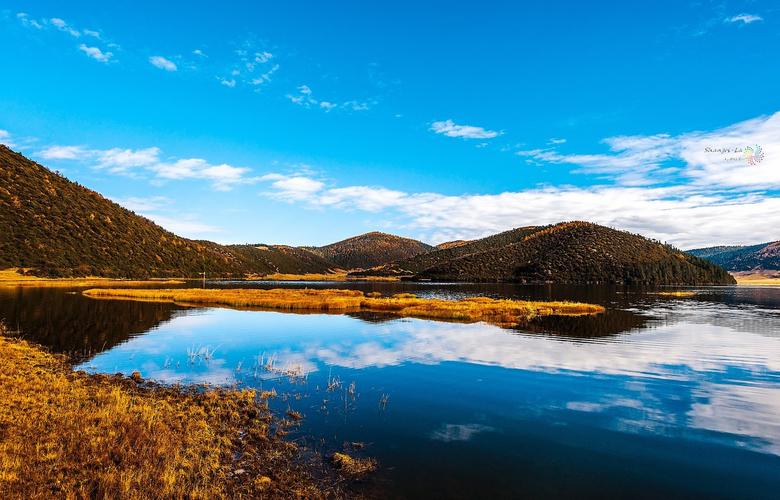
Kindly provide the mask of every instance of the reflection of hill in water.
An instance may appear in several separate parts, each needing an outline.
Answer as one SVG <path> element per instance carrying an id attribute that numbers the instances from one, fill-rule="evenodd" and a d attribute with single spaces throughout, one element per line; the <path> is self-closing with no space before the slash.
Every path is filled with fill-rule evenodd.
<path id="1" fill-rule="evenodd" d="M 576 338 L 592 338 L 612 336 L 645 326 L 647 318 L 629 311 L 617 310 L 609 310 L 599 315 L 570 317 L 562 316 L 545 316 L 535 318 L 513 328 L 516 330 L 526 332 L 543 333 Z"/>
<path id="2" fill-rule="evenodd" d="M 123 301 L 92 300 L 75 293 L 54 289 L 12 288 L 0 289 L 0 319 L 4 320 L 12 330 L 20 330 L 24 339 L 43 345 L 55 352 L 71 354 L 77 362 L 110 348 L 171 319 L 179 307 L 172 304 Z"/>
<path id="3" fill-rule="evenodd" d="M 609 310 L 604 313 L 592 316 L 554 316 L 538 317 L 510 329 L 524 332 L 543 333 L 575 338 L 593 338 L 611 336 L 634 329 L 642 327 L 647 323 L 647 318 L 629 311 L 617 310 Z M 365 312 L 347 313 L 348 316 L 370 323 L 382 323 L 400 319 L 398 316 L 386 313 Z"/>

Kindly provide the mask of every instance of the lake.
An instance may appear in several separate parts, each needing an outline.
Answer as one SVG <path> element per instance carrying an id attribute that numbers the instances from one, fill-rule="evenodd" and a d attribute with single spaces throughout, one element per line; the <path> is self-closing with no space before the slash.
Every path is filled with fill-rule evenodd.
<path id="1" fill-rule="evenodd" d="M 456 298 L 477 295 L 514 298 L 587 301 L 606 305 L 608 312 L 594 317 L 542 318 L 512 329 L 482 324 L 464 324 L 398 318 L 375 314 L 300 314 L 212 308 L 187 308 L 170 304 L 88 299 L 71 289 L 0 288 L 0 317 L 28 339 L 73 356 L 79 369 L 107 373 L 140 371 L 144 377 L 164 383 L 237 385 L 277 391 L 270 403 L 280 417 L 292 410 L 305 416 L 290 437 L 324 454 L 348 447 L 353 454 L 375 457 L 382 468 L 358 487 L 368 495 L 381 497 L 514 498 L 776 498 L 780 487 L 780 289 L 737 287 L 691 288 L 698 293 L 693 298 L 675 298 L 623 287 L 530 286 L 417 283 L 239 283 L 206 283 L 210 287 L 344 287 L 388 293 L 411 292 L 425 297 Z"/>

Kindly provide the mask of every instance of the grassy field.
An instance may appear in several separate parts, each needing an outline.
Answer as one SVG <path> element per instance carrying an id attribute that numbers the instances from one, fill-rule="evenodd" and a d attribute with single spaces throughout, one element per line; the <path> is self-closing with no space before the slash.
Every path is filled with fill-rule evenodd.
<path id="1" fill-rule="evenodd" d="M 735 272 L 731 273 L 737 281 L 737 285 L 768 286 L 780 286 L 780 271 L 759 271 L 755 272 Z"/>
<path id="2" fill-rule="evenodd" d="M 317 290 L 311 289 L 276 289 L 270 290 L 248 289 L 93 289 L 82 292 L 88 297 L 154 301 L 196 305 L 210 305 L 230 307 L 250 307 L 273 310 L 341 313 L 362 311 L 387 313 L 402 317 L 469 322 L 483 321 L 499 325 L 512 325 L 536 316 L 557 315 L 583 315 L 603 312 L 604 308 L 598 305 L 570 302 L 542 302 L 511 300 L 498 300 L 482 297 L 471 298 L 457 301 L 418 298 L 411 294 L 399 294 L 389 297 L 383 297 L 376 293 L 365 295 L 360 291 L 332 289 Z"/>
<path id="3" fill-rule="evenodd" d="M 264 401 L 251 390 L 190 390 L 149 386 L 140 381 L 118 376 L 89 375 L 72 371 L 64 357 L 48 354 L 28 343 L 0 336 L 0 497 L 5 498 L 296 498 L 318 498 L 340 494 L 322 480 L 314 480 L 310 465 L 303 465 L 296 447 L 275 434 L 280 422 L 273 420 Z"/>
<path id="4" fill-rule="evenodd" d="M 138 286 L 159 285 L 182 284 L 186 281 L 178 280 L 123 280 L 97 277 L 77 278 L 62 278 L 52 279 L 22 274 L 15 268 L 0 270 L 0 286 L 18 286 L 41 287 L 78 287 L 123 286 Z"/>

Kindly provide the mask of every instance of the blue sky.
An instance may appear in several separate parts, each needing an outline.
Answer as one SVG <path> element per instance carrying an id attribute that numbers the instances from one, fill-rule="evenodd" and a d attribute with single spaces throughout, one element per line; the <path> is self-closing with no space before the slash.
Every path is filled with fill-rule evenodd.
<path id="1" fill-rule="evenodd" d="M 399 2 L 229 2 L 180 5 L 139 2 L 108 6 L 101 2 L 0 2 L 0 55 L 4 64 L 0 86 L 0 141 L 182 235 L 224 242 L 321 244 L 370 230 L 384 230 L 433 242 L 476 237 L 519 226 L 583 218 L 689 247 L 723 243 L 751 243 L 780 239 L 780 99 L 779 86 L 780 8 L 773 2 L 654 2 L 644 5 L 622 2 L 485 2 L 478 4 Z"/>

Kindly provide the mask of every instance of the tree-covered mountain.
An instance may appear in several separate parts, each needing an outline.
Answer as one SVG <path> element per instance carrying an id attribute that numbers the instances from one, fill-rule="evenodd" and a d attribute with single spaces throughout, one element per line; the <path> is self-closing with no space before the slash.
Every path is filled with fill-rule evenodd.
<path id="1" fill-rule="evenodd" d="M 414 257 L 431 251 L 435 248 L 416 240 L 379 232 L 370 232 L 317 248 L 313 250 L 343 269 L 353 269 L 360 268 L 364 269 Z"/>
<path id="2" fill-rule="evenodd" d="M 702 284 L 734 284 L 734 280 L 725 270 L 705 260 L 638 235 L 590 223 L 577 221 L 557 224 L 549 227 L 532 229 L 519 241 L 495 248 L 454 258 L 425 269 L 417 274 L 417 278 L 444 280 L 581 283 L 594 284 L 605 283 L 650 284 L 654 285 L 669 284 L 697 285 Z"/>
<path id="3" fill-rule="evenodd" d="M 248 274 L 326 272 L 334 266 L 321 257 L 305 250 L 282 246 L 247 245 L 223 246 L 212 242 L 192 240 L 180 237 L 127 209 L 0 145 L 0 268 L 31 268 L 35 273 L 51 276 L 79 276 L 88 275 L 137 278 L 175 276 L 194 277 L 205 270 L 208 276 L 241 276 Z"/>
<path id="4" fill-rule="evenodd" d="M 706 259 L 731 271 L 768 270 L 775 270 L 780 269 L 780 241 L 748 246 L 718 246 L 689 250 L 688 253 Z"/>

